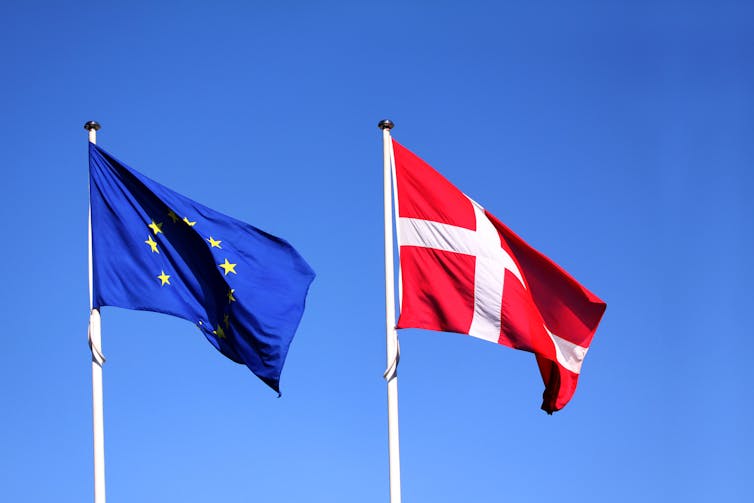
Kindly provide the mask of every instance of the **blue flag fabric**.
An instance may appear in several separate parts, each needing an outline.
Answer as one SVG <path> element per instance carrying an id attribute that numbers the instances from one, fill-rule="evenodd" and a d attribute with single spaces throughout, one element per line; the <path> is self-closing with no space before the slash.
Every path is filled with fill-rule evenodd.
<path id="1" fill-rule="evenodd" d="M 308 264 L 289 243 L 238 220 L 215 211 L 173 191 L 133 170 L 96 145 L 89 144 L 93 285 L 93 307 L 110 306 L 159 312 L 183 318 L 195 324 L 218 351 L 235 362 L 244 364 L 263 381 L 279 393 L 279 380 L 288 349 L 303 314 L 307 292 L 315 274 Z"/>

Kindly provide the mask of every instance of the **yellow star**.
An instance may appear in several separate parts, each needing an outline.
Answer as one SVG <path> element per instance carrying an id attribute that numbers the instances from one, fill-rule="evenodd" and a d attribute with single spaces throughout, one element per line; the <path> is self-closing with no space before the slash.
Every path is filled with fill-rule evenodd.
<path id="1" fill-rule="evenodd" d="M 211 235 L 207 240 L 210 243 L 211 247 L 215 247 L 221 249 L 220 243 L 223 241 L 219 240 L 214 240 Z"/>
<path id="2" fill-rule="evenodd" d="M 217 329 L 211 333 L 217 335 L 217 337 L 222 339 L 226 338 L 224 330 L 223 331 L 222 326 L 218 325 Z"/>
<path id="3" fill-rule="evenodd" d="M 230 289 L 227 294 L 229 302 L 230 303 L 237 301 L 233 295 L 233 294 L 235 291 L 235 289 Z"/>
<path id="4" fill-rule="evenodd" d="M 168 213 L 168 215 L 174 223 L 176 223 L 180 220 L 178 216 L 173 212 L 175 211 L 170 210 Z"/>
<path id="5" fill-rule="evenodd" d="M 218 266 L 224 269 L 226 277 L 229 272 L 236 274 L 238 273 L 235 270 L 235 266 L 238 264 L 229 263 L 229 262 L 226 257 L 224 264 L 218 264 Z"/>
<path id="6" fill-rule="evenodd" d="M 162 272 L 161 270 L 161 274 L 156 277 L 161 280 L 161 286 L 168 285 L 170 285 L 169 279 L 170 275 L 165 274 L 164 269 Z"/>
<path id="7" fill-rule="evenodd" d="M 152 252 L 160 254 L 159 253 L 159 251 L 157 247 L 157 242 L 153 241 L 150 235 L 147 240 L 144 242 L 149 245 L 151 248 Z"/>
<path id="8" fill-rule="evenodd" d="M 191 227 L 193 227 L 196 223 L 196 221 L 188 221 L 190 220 L 186 217 L 184 217 L 183 220 L 185 223 Z"/>
<path id="9" fill-rule="evenodd" d="M 228 327 L 229 329 L 229 315 L 227 314 L 224 315 L 224 319 L 223 321 L 227 329 Z"/>
<path id="10" fill-rule="evenodd" d="M 162 232 L 161 228 L 163 224 L 161 223 L 155 223 L 153 219 L 151 223 L 147 226 L 152 229 L 153 233 L 156 235 Z"/>

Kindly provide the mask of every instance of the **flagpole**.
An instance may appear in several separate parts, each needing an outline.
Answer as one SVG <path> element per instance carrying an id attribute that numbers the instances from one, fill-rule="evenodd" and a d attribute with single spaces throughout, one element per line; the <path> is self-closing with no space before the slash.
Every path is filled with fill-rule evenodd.
<path id="1" fill-rule="evenodd" d="M 105 503 L 104 439 L 102 367 L 105 359 L 101 351 L 101 331 L 100 314 L 98 309 L 93 308 L 93 279 L 92 246 L 91 207 L 89 206 L 88 241 L 89 293 L 90 317 L 88 335 L 88 341 L 92 356 L 92 385 L 94 472 L 94 503 Z M 101 127 L 96 121 L 89 121 L 83 126 L 88 132 L 89 143 L 96 144 L 96 133 Z"/>
<path id="2" fill-rule="evenodd" d="M 387 382 L 388 412 L 389 475 L 390 487 L 390 503 L 401 503 L 400 476 L 399 430 L 398 415 L 398 390 L 397 367 L 399 354 L 395 316 L 395 295 L 394 276 L 392 195 L 391 185 L 392 177 L 391 157 L 392 145 L 390 130 L 395 125 L 389 120 L 381 120 L 378 125 L 383 133 L 384 201 L 384 234 L 385 256 L 385 287 L 386 309 L 386 341 L 387 369 L 384 375 Z"/>

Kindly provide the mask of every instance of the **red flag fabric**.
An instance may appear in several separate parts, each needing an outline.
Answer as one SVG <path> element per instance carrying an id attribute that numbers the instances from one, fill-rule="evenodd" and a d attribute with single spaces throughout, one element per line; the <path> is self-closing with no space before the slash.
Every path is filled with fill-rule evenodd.
<path id="1" fill-rule="evenodd" d="M 563 408 L 574 395 L 583 360 L 607 305 L 548 258 L 531 247 L 495 217 L 459 190 L 425 162 L 393 140 L 397 185 L 398 207 L 397 225 L 403 295 L 398 328 L 418 328 L 467 334 L 499 344 L 534 353 L 545 385 L 542 408 L 549 414 Z"/>

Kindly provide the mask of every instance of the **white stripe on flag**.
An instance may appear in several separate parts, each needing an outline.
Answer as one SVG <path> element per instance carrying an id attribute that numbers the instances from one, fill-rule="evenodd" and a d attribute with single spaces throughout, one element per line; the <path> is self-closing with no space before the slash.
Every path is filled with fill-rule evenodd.
<path id="1" fill-rule="evenodd" d="M 506 269 L 512 272 L 525 288 L 521 273 L 513 259 L 501 245 L 499 234 L 485 214 L 482 207 L 469 198 L 473 206 L 476 220 L 476 231 L 452 225 L 432 221 L 400 217 L 398 221 L 399 245 L 422 247 L 468 255 L 475 257 L 474 299 L 474 313 L 468 334 L 497 344 L 501 333 L 501 310 L 505 273 Z M 544 327 L 554 345 L 557 360 L 565 369 L 578 374 L 588 349 L 568 341 L 554 334 Z"/>
<path id="2" fill-rule="evenodd" d="M 566 369 L 574 373 L 579 374 L 581 369 L 582 363 L 589 348 L 583 347 L 566 340 L 554 334 L 545 326 L 544 327 L 555 346 L 557 361 Z"/>
<path id="3" fill-rule="evenodd" d="M 400 245 L 423 247 L 475 256 L 474 301 L 474 312 L 469 331 L 470 335 L 497 343 L 501 333 L 501 310 L 505 273 L 506 269 L 511 271 L 525 287 L 520 271 L 510 255 L 502 248 L 499 234 L 486 216 L 482 207 L 469 198 L 473 206 L 476 220 L 476 231 L 452 225 L 431 221 L 407 218 L 399 218 L 398 227 Z"/>

